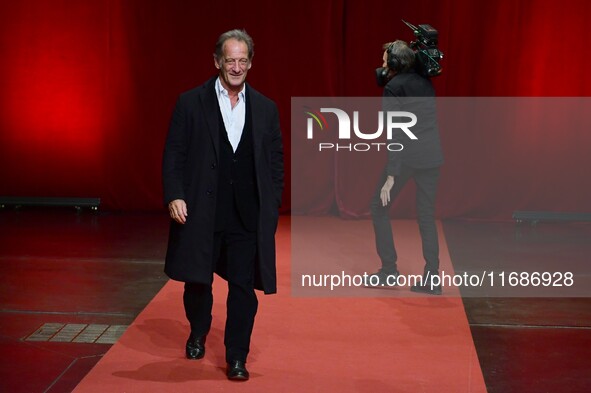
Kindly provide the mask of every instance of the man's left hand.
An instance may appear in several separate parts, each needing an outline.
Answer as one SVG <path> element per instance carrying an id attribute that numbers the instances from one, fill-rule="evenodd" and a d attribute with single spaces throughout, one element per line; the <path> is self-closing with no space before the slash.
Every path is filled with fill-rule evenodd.
<path id="1" fill-rule="evenodd" d="M 385 183 L 381 190 L 380 196 L 382 203 L 383 207 L 387 206 L 389 204 L 390 200 L 390 192 L 394 185 L 395 181 L 393 176 L 387 176 L 386 182 Z"/>

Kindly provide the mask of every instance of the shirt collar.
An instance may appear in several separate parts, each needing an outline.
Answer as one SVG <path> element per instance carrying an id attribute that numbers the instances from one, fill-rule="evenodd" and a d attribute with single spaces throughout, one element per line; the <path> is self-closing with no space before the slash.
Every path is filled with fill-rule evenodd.
<path id="1" fill-rule="evenodd" d="M 219 98 L 220 94 L 221 95 L 228 97 L 229 96 L 228 92 L 222 85 L 220 81 L 220 77 L 219 76 L 216 78 L 215 85 L 216 92 Z M 245 98 L 245 92 L 246 84 L 244 84 L 242 89 L 239 93 L 239 97 L 242 102 Z"/>

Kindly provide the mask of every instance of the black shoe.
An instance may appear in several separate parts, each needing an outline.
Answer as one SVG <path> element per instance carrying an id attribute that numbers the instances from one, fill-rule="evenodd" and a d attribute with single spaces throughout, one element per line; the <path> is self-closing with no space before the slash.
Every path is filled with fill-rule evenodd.
<path id="1" fill-rule="evenodd" d="M 188 339 L 186 345 L 186 358 L 195 360 L 203 358 L 205 354 L 205 349 L 206 335 L 195 337 L 191 334 Z"/>
<path id="2" fill-rule="evenodd" d="M 245 381 L 249 379 L 249 373 L 245 366 L 245 361 L 234 360 L 227 363 L 227 376 L 229 380 Z"/>
<path id="3" fill-rule="evenodd" d="M 438 275 L 438 273 L 427 272 L 423 276 L 421 281 L 411 287 L 412 292 L 429 294 L 432 295 L 442 295 L 442 288 L 439 281 L 436 286 L 433 282 L 433 277 Z"/>
<path id="4" fill-rule="evenodd" d="M 393 287 L 397 285 L 397 280 L 399 275 L 399 271 L 387 271 L 380 269 L 379 271 L 373 274 L 368 275 L 366 280 L 364 284 L 367 287 L 385 287 L 383 286 Z"/>

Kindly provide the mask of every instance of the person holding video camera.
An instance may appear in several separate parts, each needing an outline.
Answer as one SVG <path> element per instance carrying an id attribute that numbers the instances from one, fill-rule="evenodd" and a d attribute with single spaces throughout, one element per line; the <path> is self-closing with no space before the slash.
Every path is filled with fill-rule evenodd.
<path id="1" fill-rule="evenodd" d="M 393 239 L 391 223 L 388 213 L 390 206 L 411 178 L 416 183 L 416 207 L 421 238 L 423 255 L 426 262 L 422 279 L 411 287 L 411 291 L 438 295 L 442 293 L 441 286 L 431 282 L 432 278 L 439 274 L 439 249 L 437 229 L 434 216 L 436 192 L 440 169 L 443 159 L 435 111 L 435 92 L 431 82 L 421 68 L 422 63 L 417 61 L 417 53 L 404 41 L 398 40 L 384 45 L 383 66 L 375 71 L 378 84 L 384 87 L 383 96 L 384 110 L 401 110 L 411 112 L 417 116 L 417 123 L 411 129 L 418 139 L 412 141 L 398 128 L 393 133 L 391 142 L 400 143 L 405 147 L 400 151 L 388 152 L 388 160 L 371 203 L 371 209 L 377 252 L 381 260 L 382 266 L 378 272 L 370 276 L 370 281 L 375 285 L 391 285 L 399 274 L 397 266 L 397 254 Z"/>

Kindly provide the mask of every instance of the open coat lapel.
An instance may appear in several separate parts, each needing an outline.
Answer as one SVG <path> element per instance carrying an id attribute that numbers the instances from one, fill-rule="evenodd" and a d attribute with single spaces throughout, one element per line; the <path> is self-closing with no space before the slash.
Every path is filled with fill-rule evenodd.
<path id="1" fill-rule="evenodd" d="M 246 88 L 246 102 L 249 107 L 251 111 L 252 127 L 253 146 L 253 150 L 255 158 L 255 167 L 262 150 L 262 139 L 263 135 L 261 132 L 261 123 L 262 115 L 260 111 L 262 107 L 258 100 L 259 98 L 257 92 L 250 88 L 250 87 L 247 83 Z"/>
<path id="2" fill-rule="evenodd" d="M 219 106 L 215 90 L 215 82 L 216 78 L 211 78 L 205 85 L 203 94 L 201 99 L 204 110 L 205 119 L 208 126 L 208 131 L 211 137 L 216 159 L 219 163 L 219 134 L 220 130 L 219 119 Z"/>

